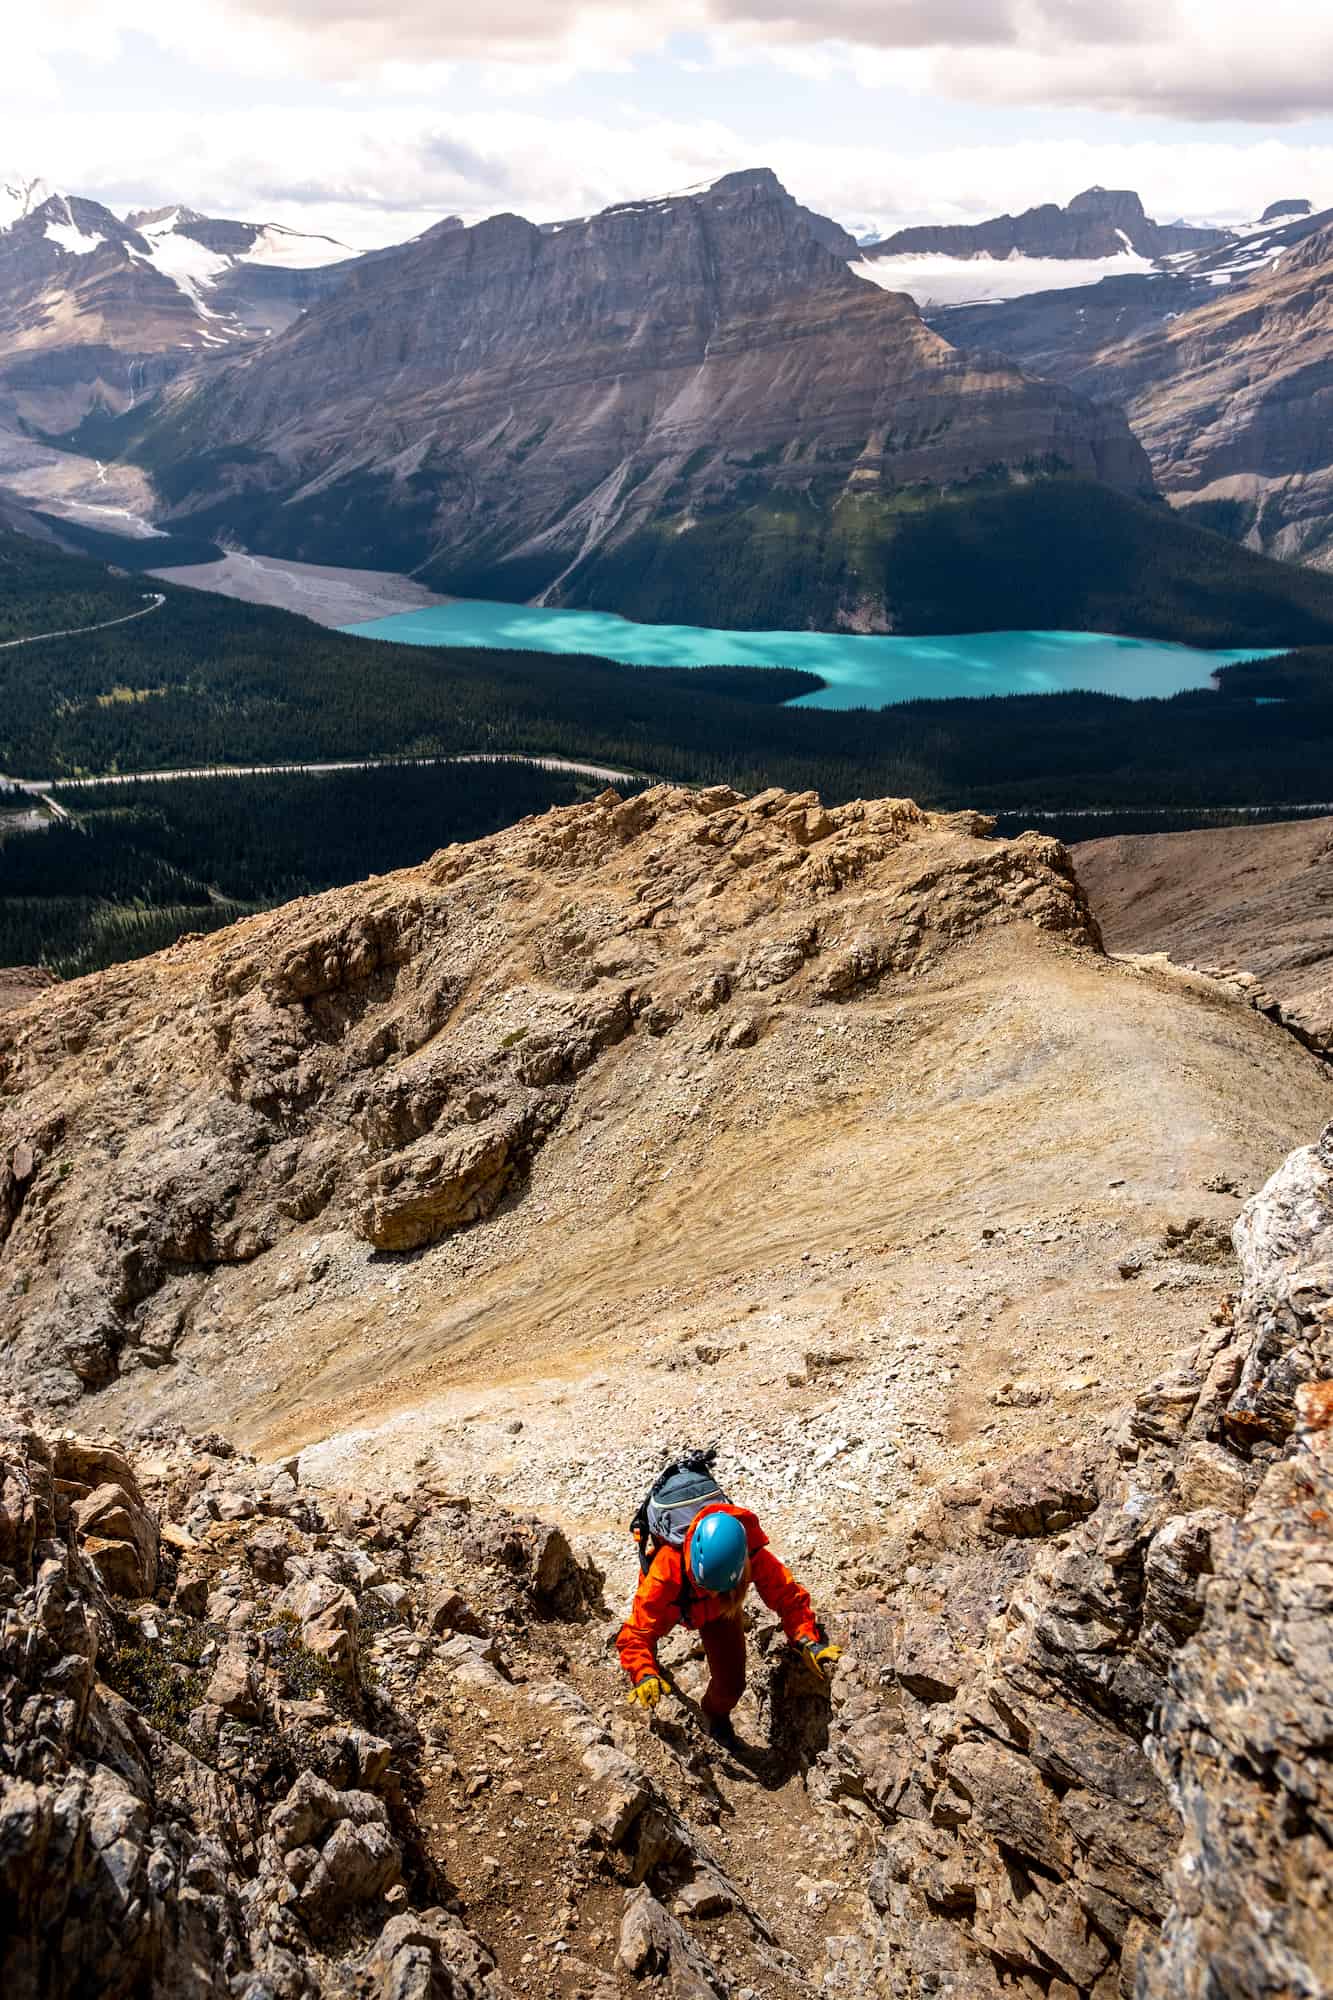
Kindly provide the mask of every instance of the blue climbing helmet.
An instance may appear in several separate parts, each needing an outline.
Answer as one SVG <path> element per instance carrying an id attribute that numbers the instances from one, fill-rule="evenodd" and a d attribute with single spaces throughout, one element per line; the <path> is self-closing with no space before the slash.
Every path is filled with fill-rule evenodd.
<path id="1" fill-rule="evenodd" d="M 704 1515 L 693 1528 L 690 1539 L 689 1569 L 692 1582 L 700 1589 L 724 1595 L 734 1589 L 740 1580 L 748 1557 L 748 1537 L 743 1523 L 732 1513 L 713 1511 Z"/>

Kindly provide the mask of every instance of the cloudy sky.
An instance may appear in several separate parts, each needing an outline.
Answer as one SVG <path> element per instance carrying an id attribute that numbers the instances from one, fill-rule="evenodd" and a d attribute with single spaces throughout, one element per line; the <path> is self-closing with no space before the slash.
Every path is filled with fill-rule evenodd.
<path id="1" fill-rule="evenodd" d="M 925 0 L 387 0 L 50 0 L 10 3 L 0 89 L 0 175 L 36 176 L 120 208 L 182 200 L 211 213 L 287 221 L 362 247 L 404 238 L 449 211 L 472 219 L 507 208 L 544 221 L 695 184 L 742 165 L 771 165 L 798 197 L 858 229 L 926 219 L 963 220 L 1069 196 L 1090 183 L 1136 187 L 1158 217 L 1243 219 L 1282 195 L 1333 205 L 1333 6 L 1321 0 Z"/>

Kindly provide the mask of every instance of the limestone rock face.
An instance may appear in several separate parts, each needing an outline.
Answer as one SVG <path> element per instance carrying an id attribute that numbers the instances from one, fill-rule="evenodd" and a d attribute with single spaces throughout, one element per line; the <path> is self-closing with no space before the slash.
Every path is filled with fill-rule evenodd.
<path id="1" fill-rule="evenodd" d="M 1134 339 L 1106 347 L 1095 360 L 1096 392 L 1121 401 L 1150 457 L 1161 487 L 1177 506 L 1223 503 L 1244 543 L 1269 555 L 1326 566 L 1333 546 L 1333 466 L 1323 441 L 1328 434 L 1324 417 L 1333 389 L 1329 331 L 1333 312 L 1333 222 L 1324 214 L 1317 229 L 1303 222 L 1287 226 L 1301 239 L 1247 283 Z"/>
<path id="2" fill-rule="evenodd" d="M 1233 1315 L 1206 1338 L 1189 1366 L 1143 1392 L 1124 1425 L 1094 1513 L 1039 1552 L 1001 1618 L 967 1620 L 966 1593 L 955 1593 L 953 1670 L 923 1677 L 912 1645 L 902 1646 L 868 1606 L 851 1616 L 851 1674 L 898 1692 L 849 1699 L 824 1783 L 840 1784 L 853 1771 L 887 1828 L 870 1889 L 894 1995 L 930 1990 L 996 1997 L 1012 1989 L 1177 2000 L 1180 1996 L 1326 1994 L 1333 1965 L 1333 1650 L 1328 1646 L 1333 1524 L 1333 1129 L 1292 1156 L 1245 1208 L 1235 1230 L 1244 1284 Z M 987 1527 L 999 1535 L 1036 1516 L 1055 1469 L 1027 1463 L 996 1479 Z"/>
<path id="3" fill-rule="evenodd" d="M 166 399 L 156 447 L 170 456 L 176 518 L 245 521 L 247 537 L 277 551 L 365 563 L 390 553 L 404 570 L 430 558 L 434 582 L 558 602 L 564 575 L 639 526 L 776 495 L 829 502 L 845 491 L 949 486 L 995 469 L 1052 462 L 1132 492 L 1150 487 L 1145 460 L 1118 414 L 1027 376 L 996 355 L 961 355 L 925 326 L 910 299 L 865 283 L 767 170 L 729 175 L 704 192 L 622 205 L 547 233 L 513 214 L 438 233 L 354 266 L 335 294 L 263 349 Z"/>

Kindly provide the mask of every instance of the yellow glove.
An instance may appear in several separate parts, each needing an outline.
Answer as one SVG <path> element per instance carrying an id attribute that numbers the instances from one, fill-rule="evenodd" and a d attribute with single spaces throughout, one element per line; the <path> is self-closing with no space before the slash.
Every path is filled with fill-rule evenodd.
<path id="1" fill-rule="evenodd" d="M 800 1643 L 799 1649 L 802 1659 L 813 1675 L 823 1684 L 831 1678 L 831 1670 L 840 1658 L 842 1650 L 840 1646 L 817 1640 L 805 1640 Z"/>
<path id="2" fill-rule="evenodd" d="M 637 1704 L 648 1710 L 654 1709 L 660 1701 L 663 1691 L 663 1684 L 656 1675 L 647 1675 L 632 1688 L 627 1698 L 628 1703 L 632 1705 Z"/>

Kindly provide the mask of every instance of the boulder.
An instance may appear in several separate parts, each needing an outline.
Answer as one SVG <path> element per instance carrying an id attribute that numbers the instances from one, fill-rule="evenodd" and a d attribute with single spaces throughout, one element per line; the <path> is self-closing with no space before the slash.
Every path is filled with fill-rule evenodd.
<path id="1" fill-rule="evenodd" d="M 1048 1447 L 1014 1458 L 987 1477 L 982 1490 L 980 1517 L 983 1525 L 993 1534 L 1020 1537 L 1038 1537 L 1062 1532 L 1093 1512 L 1097 1504 L 1096 1468 L 1090 1453 L 1059 1447 Z"/>
<path id="2" fill-rule="evenodd" d="M 496 1972 L 494 1959 L 457 1919 L 441 1909 L 429 1909 L 423 1913 L 395 1915 L 387 1923 L 361 1963 L 358 1974 L 358 2000 L 509 2000 L 509 1989 Z"/>
<path id="3" fill-rule="evenodd" d="M 95 1561 L 108 1588 L 118 1595 L 140 1598 L 151 1594 L 157 1583 L 159 1542 L 156 1519 L 148 1510 L 132 1477 L 128 1483 L 106 1481 L 73 1505 L 71 1520 L 82 1551 Z"/>
<path id="4" fill-rule="evenodd" d="M 257 1719 L 264 1711 L 254 1664 L 245 1654 L 234 1648 L 227 1648 L 221 1655 L 208 1682 L 206 1700 L 234 1719 L 249 1721 Z"/>
<path id="5" fill-rule="evenodd" d="M 275 1610 L 291 1613 L 299 1625 L 301 1643 L 328 1666 L 341 1680 L 351 1683 L 356 1677 L 357 1602 L 348 1589 L 325 1576 L 314 1576 L 289 1584 L 275 1602 Z"/>
<path id="6" fill-rule="evenodd" d="M 645 1884 L 629 1897 L 621 1925 L 616 1965 L 636 1980 L 653 1979 L 675 2000 L 718 2000 L 732 1989 Z"/>

